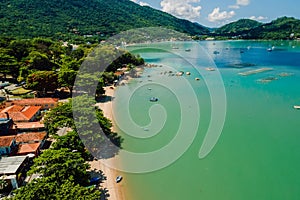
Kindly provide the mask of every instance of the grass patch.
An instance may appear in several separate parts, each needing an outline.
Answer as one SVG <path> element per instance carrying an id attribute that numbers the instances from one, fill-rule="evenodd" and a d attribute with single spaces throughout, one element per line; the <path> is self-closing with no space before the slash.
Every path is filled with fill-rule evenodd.
<path id="1" fill-rule="evenodd" d="M 29 93 L 33 91 L 32 90 L 28 90 L 21 87 L 21 88 L 16 89 L 11 91 L 10 93 L 13 95 L 24 95 Z"/>

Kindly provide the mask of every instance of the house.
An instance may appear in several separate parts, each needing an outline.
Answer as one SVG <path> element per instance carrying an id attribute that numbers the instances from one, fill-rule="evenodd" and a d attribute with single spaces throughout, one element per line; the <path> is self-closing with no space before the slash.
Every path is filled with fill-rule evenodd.
<path id="1" fill-rule="evenodd" d="M 6 102 L 6 106 L 16 105 L 23 106 L 41 106 L 42 111 L 43 110 L 47 109 L 46 110 L 57 107 L 58 102 L 58 98 L 34 98 L 30 99 L 24 99 L 20 100 L 8 101 Z"/>
<path id="2" fill-rule="evenodd" d="M 10 155 L 14 153 L 17 147 L 16 140 L 15 141 L 15 136 L 1 136 L 0 139 L 0 155 Z"/>
<path id="3" fill-rule="evenodd" d="M 27 156 L 13 156 L 11 157 L 4 157 L 0 158 L 0 176 L 4 178 L 9 184 L 10 187 L 14 189 L 18 188 L 19 185 L 23 182 L 24 178 L 26 175 L 26 169 L 28 165 L 29 159 Z"/>
<path id="4" fill-rule="evenodd" d="M 11 128 L 14 130 L 18 133 L 29 132 L 38 132 L 45 131 L 45 125 L 43 123 L 39 122 L 15 122 L 13 127 Z"/>
<path id="5" fill-rule="evenodd" d="M 31 133 L 27 133 L 17 134 L 15 138 L 16 144 L 24 144 L 28 143 L 29 144 L 36 143 L 40 143 L 42 147 L 47 136 L 47 133 L 45 132 L 29 132 Z"/>
<path id="6" fill-rule="evenodd" d="M 7 116 L 9 115 L 4 115 L 6 116 L 4 119 L 2 115 L 0 118 L 0 136 L 2 136 L 10 134 L 10 130 L 13 126 L 13 121 L 12 119 Z"/>
<path id="7" fill-rule="evenodd" d="M 36 143 L 22 144 L 19 144 L 17 153 L 15 154 L 19 155 L 23 155 L 34 154 L 36 156 L 38 156 L 40 152 L 41 144 L 40 142 Z"/>
<path id="8" fill-rule="evenodd" d="M 38 117 L 41 114 L 40 109 L 41 111 L 41 106 L 26 106 L 12 105 L 8 107 L 7 107 L 0 112 L 0 119 L 2 116 L 2 118 L 6 116 L 8 119 L 8 117 L 12 119 L 15 122 L 29 122 L 36 121 Z"/>

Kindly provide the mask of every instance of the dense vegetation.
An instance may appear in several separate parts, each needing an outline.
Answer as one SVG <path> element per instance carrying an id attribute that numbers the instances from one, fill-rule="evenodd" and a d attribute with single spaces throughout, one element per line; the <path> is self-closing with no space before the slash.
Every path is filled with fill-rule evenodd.
<path id="1" fill-rule="evenodd" d="M 242 19 L 235 22 L 230 23 L 221 27 L 217 29 L 212 33 L 225 36 L 231 36 L 238 35 L 244 32 L 248 31 L 261 25 L 263 23 L 258 22 L 254 20 L 246 19 Z"/>
<path id="2" fill-rule="evenodd" d="M 259 24 L 261 23 L 251 20 L 240 20 L 236 22 L 231 23 L 220 28 L 215 30 L 212 34 L 214 36 L 236 37 L 244 39 L 257 39 L 278 40 L 282 40 L 300 38 L 300 20 L 290 17 L 283 17 L 275 20 L 269 23 L 263 24 Z"/>
<path id="3" fill-rule="evenodd" d="M 49 92 L 54 92 L 57 88 L 64 87 L 68 88 L 69 91 L 72 92 L 75 79 L 79 69 L 88 54 L 91 53 L 95 45 L 81 45 L 75 47 L 71 45 L 64 45 L 60 42 L 55 42 L 49 39 L 39 38 L 35 38 L 30 40 L 24 39 L 14 39 L 0 38 L 0 76 L 1 74 L 0 80 L 5 80 L 9 77 L 14 82 L 26 82 L 26 87 L 36 91 L 39 96 L 45 96 Z M 119 50 L 110 45 L 103 45 L 96 48 L 98 52 L 100 52 L 108 57 L 117 53 L 121 56 L 108 65 L 107 71 L 97 76 L 91 76 L 88 78 L 93 78 L 99 81 L 99 86 L 97 90 L 97 94 L 101 94 L 104 92 L 102 88 L 103 85 L 114 80 L 114 76 L 113 72 L 124 65 L 124 64 L 134 66 L 140 65 L 144 63 L 143 59 L 137 56 L 135 56 L 123 50 Z"/>
<path id="4" fill-rule="evenodd" d="M 113 35 L 122 31 L 136 28 L 156 26 L 161 26 L 193 35 L 197 34 L 208 33 L 208 29 L 198 24 L 173 17 L 173 16 L 146 6 L 142 7 L 128 0 L 112 0 L 108 1 L 102 0 L 54 0 L 50 1 L 44 0 L 9 0 L 11 1 L 0 0 L 0 33 L 1 35 L 25 38 L 42 37 L 47 37 L 64 40 L 83 41 L 83 37 L 79 36 L 85 36 L 88 41 L 94 42 Z"/>

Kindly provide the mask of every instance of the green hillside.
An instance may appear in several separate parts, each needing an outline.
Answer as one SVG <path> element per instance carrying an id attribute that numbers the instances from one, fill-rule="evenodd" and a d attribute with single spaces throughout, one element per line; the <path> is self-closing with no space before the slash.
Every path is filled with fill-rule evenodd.
<path id="1" fill-rule="evenodd" d="M 128 0 L 50 0 L 0 0 L 0 35 L 28 38 L 40 36 L 51 37 L 57 39 L 69 39 L 78 35 L 89 37 L 93 36 L 98 38 L 110 36 L 125 30 L 136 28 L 154 26 L 162 26 L 193 35 L 209 33 L 208 29 L 198 24 L 190 22 L 186 20 L 179 19 L 166 13 L 147 7 L 140 6 Z"/>
<path id="2" fill-rule="evenodd" d="M 230 23 L 219 28 L 214 31 L 215 34 L 226 35 L 236 35 L 242 33 L 246 31 L 248 31 L 261 25 L 263 24 L 254 20 L 246 19 L 241 19 L 235 22 Z"/>
<path id="3" fill-rule="evenodd" d="M 263 24 L 254 20 L 244 19 L 228 24 L 215 30 L 211 34 L 214 36 L 237 37 L 244 39 L 270 39 L 275 40 L 300 38 L 300 20 L 290 17 L 283 17 L 275 20 L 269 23 Z"/>
<path id="4" fill-rule="evenodd" d="M 298 37 L 300 37 L 300 20 L 292 17 L 283 17 L 275 20 L 269 23 L 265 24 L 262 25 L 253 29 L 248 32 L 246 37 L 244 38 L 251 39 L 257 39 L 255 38 L 264 39 L 290 39 Z"/>

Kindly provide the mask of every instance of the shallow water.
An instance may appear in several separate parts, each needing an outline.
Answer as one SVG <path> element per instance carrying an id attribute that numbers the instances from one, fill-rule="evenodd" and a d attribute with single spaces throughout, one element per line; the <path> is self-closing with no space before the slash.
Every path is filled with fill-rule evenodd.
<path id="1" fill-rule="evenodd" d="M 123 148 L 131 152 L 144 153 L 159 151 L 174 139 L 177 134 L 184 134 L 191 143 L 177 160 L 163 168 L 152 172 L 137 174 L 129 172 L 126 176 L 126 184 L 128 188 L 127 198 L 131 200 L 179 200 L 183 199 L 226 200 L 266 200 L 299 199 L 300 195 L 300 133 L 299 129 L 300 111 L 295 110 L 292 106 L 300 104 L 300 43 L 294 42 L 221 41 L 217 42 L 203 42 L 195 43 L 187 42 L 154 44 L 150 46 L 131 47 L 130 51 L 140 54 L 147 62 L 164 66 L 151 68 L 146 68 L 141 77 L 131 82 L 127 85 L 118 87 L 113 104 L 115 120 L 124 139 Z M 215 126 L 222 124 L 222 105 L 226 105 L 226 115 L 224 125 L 216 144 L 207 156 L 200 160 L 198 155 L 212 120 L 217 121 Z M 258 69 L 268 67 L 274 70 L 247 76 L 242 76 L 237 73 Z M 191 75 L 178 76 L 174 75 L 178 71 L 191 72 Z M 141 165 L 125 159 L 124 165 Z M 152 163 L 161 162 L 162 158 L 150 160 L 148 166 Z M 157 97 L 159 102 L 149 102 L 150 97 Z M 206 71 L 206 67 L 214 67 L 217 71 Z M 179 131 L 183 124 L 187 124 L 182 132 Z M 266 51 L 273 46 L 276 48 L 271 52 Z M 176 150 L 168 152 L 171 158 Z M 191 48 L 191 52 L 184 51 L 187 48 Z M 170 47 L 179 46 L 176 50 Z M 200 82 L 194 79 L 200 77 Z M 226 96 L 224 100 L 223 88 Z M 181 143 L 177 143 L 179 150 Z M 195 138 L 193 136 L 196 127 Z"/>

